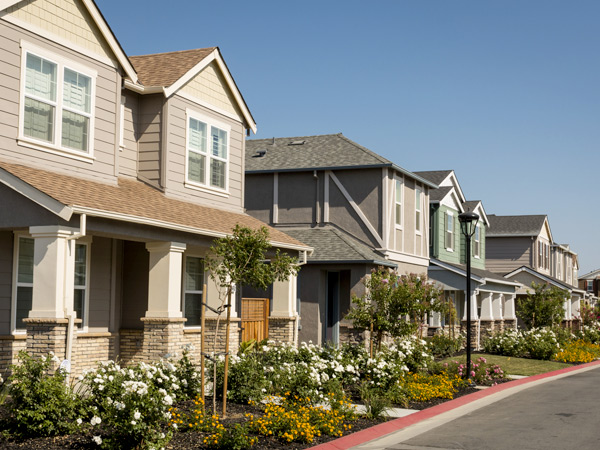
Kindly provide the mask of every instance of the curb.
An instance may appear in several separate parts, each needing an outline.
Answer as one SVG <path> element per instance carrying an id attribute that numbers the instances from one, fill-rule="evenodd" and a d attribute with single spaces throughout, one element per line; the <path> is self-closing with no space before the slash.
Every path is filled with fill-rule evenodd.
<path id="1" fill-rule="evenodd" d="M 309 448 L 312 450 L 346 450 L 391 433 L 405 428 L 430 418 L 446 412 L 501 391 L 555 376 L 577 371 L 587 368 L 600 365 L 600 359 L 589 363 L 573 366 L 504 383 L 454 399 L 401 418 L 391 420 L 337 439 Z"/>

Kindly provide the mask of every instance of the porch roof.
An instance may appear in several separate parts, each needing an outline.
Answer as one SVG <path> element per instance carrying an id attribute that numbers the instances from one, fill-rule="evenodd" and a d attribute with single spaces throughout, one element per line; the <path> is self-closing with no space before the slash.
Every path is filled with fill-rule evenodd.
<path id="1" fill-rule="evenodd" d="M 328 226 L 323 227 L 309 228 L 284 228 L 286 233 L 314 248 L 314 252 L 308 259 L 308 263 L 317 263 L 321 264 L 330 263 L 355 263 L 381 265 L 392 267 L 396 267 L 396 264 L 386 259 L 384 255 L 376 251 L 372 248 L 344 232 L 334 227 Z"/>
<path id="2" fill-rule="evenodd" d="M 164 193 L 135 179 L 119 178 L 117 184 L 108 184 L 16 164 L 0 161 L 0 182 L 4 184 L 66 220 L 74 213 L 154 226 L 214 237 L 230 236 L 236 224 L 254 229 L 264 226 L 268 228 L 271 244 L 278 247 L 302 251 L 312 251 L 310 247 L 274 228 L 246 214 L 227 211 L 169 198 Z"/>

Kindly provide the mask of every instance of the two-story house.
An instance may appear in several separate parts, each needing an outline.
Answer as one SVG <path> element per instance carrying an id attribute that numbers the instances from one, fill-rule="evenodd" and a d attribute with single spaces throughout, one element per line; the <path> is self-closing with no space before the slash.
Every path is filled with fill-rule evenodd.
<path id="1" fill-rule="evenodd" d="M 466 326 L 467 301 L 466 282 L 466 240 L 459 221 L 459 214 L 468 211 L 475 212 L 479 217 L 471 243 L 471 321 L 473 341 L 470 345 L 479 349 L 482 336 L 493 331 L 516 327 L 515 304 L 515 293 L 518 283 L 507 280 L 496 273 L 486 270 L 486 238 L 489 222 L 481 201 L 467 201 L 453 170 L 415 172 L 416 174 L 438 185 L 437 189 L 430 190 L 430 258 L 429 277 L 444 289 L 446 298 L 454 303 L 455 314 L 444 317 L 435 314 L 430 319 L 430 333 L 442 328 Z"/>
<path id="2" fill-rule="evenodd" d="M 570 325 L 573 319 L 579 316 L 580 305 L 585 296 L 585 291 L 577 287 L 577 275 L 578 267 L 577 254 L 570 249 L 568 245 L 559 245 L 554 242 L 547 215 L 500 216 L 489 215 L 490 227 L 487 238 L 488 245 L 486 250 L 487 264 L 491 271 L 503 274 L 506 279 L 520 282 L 522 286 L 517 292 L 518 296 L 525 295 L 529 292 L 532 282 L 539 284 L 548 284 L 565 292 L 564 308 L 565 312 L 565 323 Z"/>
<path id="3" fill-rule="evenodd" d="M 361 279 L 377 266 L 394 267 L 401 273 L 425 274 L 429 265 L 429 191 L 435 184 L 399 166 L 340 134 L 249 140 L 246 144 L 246 204 L 247 213 L 315 248 L 298 276 L 298 307 L 301 317 L 300 339 L 304 341 L 339 343 L 355 337 L 349 324 L 342 320 L 350 307 L 352 295 L 363 295 Z"/>
<path id="4" fill-rule="evenodd" d="M 59 358 L 68 360 L 76 373 L 104 359 L 149 359 L 181 351 L 184 344 L 198 344 L 202 295 L 214 306 L 221 304 L 217 291 L 202 264 L 213 239 L 229 235 L 236 224 L 257 228 L 264 224 L 244 212 L 244 134 L 257 126 L 217 47 L 128 58 L 93 0 L 29 1 L 1 1 L 0 22 L 1 52 L 0 79 L 0 205 L 0 310 L 0 365 L 7 366 L 21 348 L 38 355 L 53 351 Z M 293 323 L 296 315 L 293 302 L 295 285 L 294 279 L 277 288 L 283 293 L 275 307 Z M 276 229 L 270 229 L 273 245 L 296 255 L 311 249 Z M 231 338 L 233 347 L 239 339 L 239 315 L 235 309 Z M 214 329 L 215 319 L 207 314 L 207 329 Z"/>
<path id="5" fill-rule="evenodd" d="M 585 296 L 587 301 L 593 306 L 597 305 L 600 289 L 600 270 L 595 270 L 578 277 L 578 283 L 579 289 L 585 291 Z"/>

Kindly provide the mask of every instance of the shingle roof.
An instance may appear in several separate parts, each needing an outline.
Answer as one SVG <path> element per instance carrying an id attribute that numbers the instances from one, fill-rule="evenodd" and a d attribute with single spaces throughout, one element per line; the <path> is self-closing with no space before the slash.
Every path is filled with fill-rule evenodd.
<path id="1" fill-rule="evenodd" d="M 130 56 L 129 58 L 135 69 L 142 84 L 146 86 L 156 86 L 167 87 L 173 84 L 197 64 L 213 52 L 217 47 L 206 48 L 137 56 Z"/>
<path id="2" fill-rule="evenodd" d="M 466 212 L 467 211 L 474 211 L 474 209 L 482 202 L 479 200 L 473 200 L 471 201 L 465 201 L 462 205 Z"/>
<path id="3" fill-rule="evenodd" d="M 490 228 L 487 232 L 486 237 L 505 236 L 509 235 L 530 236 L 534 236 L 538 235 L 542 227 L 547 216 L 545 215 L 504 216 L 488 215 L 488 219 L 490 223 Z"/>
<path id="4" fill-rule="evenodd" d="M 358 263 L 369 263 L 396 267 L 394 263 L 386 260 L 384 256 L 372 248 L 340 230 L 333 227 L 326 226 L 317 228 L 284 228 L 285 233 L 306 244 L 314 248 L 314 252 L 308 259 L 309 262 L 316 263 L 333 262 Z"/>
<path id="5" fill-rule="evenodd" d="M 429 190 L 430 194 L 430 202 L 438 202 L 442 200 L 452 189 L 453 191 L 453 187 L 447 186 L 443 186 L 436 189 Z"/>
<path id="6" fill-rule="evenodd" d="M 230 234 L 236 223 L 256 230 L 266 224 L 246 214 L 226 211 L 169 198 L 156 189 L 136 180 L 119 177 L 117 185 L 106 184 L 10 163 L 0 162 L 0 172 L 6 171 L 48 196 L 65 205 L 74 208 L 85 208 L 100 212 L 116 213 L 159 222 L 166 229 L 174 225 L 178 226 L 189 227 L 191 232 L 199 234 L 203 231 L 220 234 Z M 268 227 L 271 242 L 296 246 L 304 244 L 276 229 Z M 88 214 L 94 216 L 93 211 Z"/>
<path id="7" fill-rule="evenodd" d="M 444 180 L 445 180 L 447 176 L 451 174 L 452 170 L 440 170 L 436 171 L 420 171 L 414 172 L 418 175 L 438 185 Z"/>
<path id="8" fill-rule="evenodd" d="M 385 158 L 354 142 L 340 134 L 250 140 L 246 140 L 246 172 L 271 171 L 281 170 L 372 166 L 376 167 L 391 166 L 393 163 Z M 257 152 L 267 150 L 263 157 L 256 157 Z"/>
<path id="9" fill-rule="evenodd" d="M 471 273 L 476 276 L 480 278 L 484 278 L 493 281 L 502 282 L 506 283 L 512 281 L 505 278 L 500 274 L 486 270 L 482 269 L 476 268 L 471 267 Z M 466 265 L 462 264 L 451 263 L 444 261 L 437 260 L 431 257 L 431 262 L 439 266 L 446 265 L 454 267 L 465 273 L 466 277 Z"/>

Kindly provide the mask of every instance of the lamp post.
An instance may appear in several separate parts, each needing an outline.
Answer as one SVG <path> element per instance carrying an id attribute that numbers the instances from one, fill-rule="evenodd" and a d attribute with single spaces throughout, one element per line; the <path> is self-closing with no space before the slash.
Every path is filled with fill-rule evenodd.
<path id="1" fill-rule="evenodd" d="M 471 211 L 462 212 L 458 217 L 462 232 L 465 237 L 466 245 L 466 280 L 467 312 L 466 318 L 467 320 L 467 343 L 466 347 L 467 355 L 467 359 L 466 364 L 467 368 L 465 380 L 469 380 L 471 372 L 471 239 L 475 232 L 477 224 L 480 216 Z"/>

